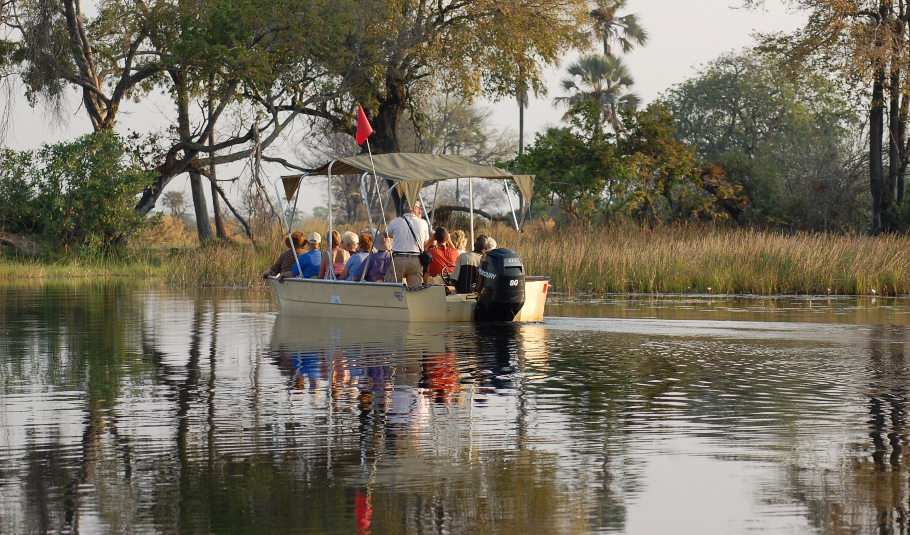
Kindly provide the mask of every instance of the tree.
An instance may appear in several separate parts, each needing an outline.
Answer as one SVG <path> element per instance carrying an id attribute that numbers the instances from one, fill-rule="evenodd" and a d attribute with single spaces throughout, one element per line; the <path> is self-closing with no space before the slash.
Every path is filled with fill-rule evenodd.
<path id="1" fill-rule="evenodd" d="M 605 56 L 614 56 L 613 43 L 617 43 L 624 54 L 628 53 L 636 46 L 643 46 L 647 43 L 648 37 L 647 31 L 640 25 L 636 14 L 630 14 L 622 16 L 617 16 L 619 11 L 623 10 L 626 6 L 628 0 L 597 0 L 597 7 L 589 13 L 594 21 L 594 31 L 596 35 L 602 42 Z"/>
<path id="2" fill-rule="evenodd" d="M 200 241 L 212 238 L 201 180 L 207 176 L 213 188 L 246 228 L 251 238 L 250 229 L 213 179 L 216 165 L 252 159 L 249 176 L 255 196 L 261 197 L 259 204 L 272 205 L 260 175 L 261 161 L 275 161 L 293 167 L 282 159 L 269 157 L 264 151 L 280 138 L 294 121 L 305 116 L 327 118 L 324 105 L 371 66 L 359 61 L 346 47 L 359 43 L 354 18 L 372 9 L 371 1 L 319 1 L 309 2 L 249 0 L 241 3 L 224 0 L 212 0 L 205 3 L 181 5 L 172 18 L 173 23 L 154 36 L 167 65 L 168 85 L 178 113 L 172 143 L 160 157 L 159 175 L 154 184 L 145 191 L 136 209 L 147 213 L 172 178 L 187 171 L 190 175 L 197 218 Z M 230 113 L 231 128 L 216 129 L 218 122 L 226 112 Z M 202 112 L 193 114 L 194 107 Z"/>
<path id="3" fill-rule="evenodd" d="M 399 124 L 406 111 L 415 108 L 420 98 L 433 93 L 448 92 L 455 97 L 469 100 L 480 95 L 496 98 L 515 95 L 519 86 L 542 94 L 545 90 L 542 68 L 556 63 L 562 53 L 571 47 L 584 45 L 586 41 L 587 7 L 583 0 L 559 0 L 551 2 L 532 0 L 469 0 L 460 2 L 384 2 L 364 25 L 366 35 L 361 55 L 376 66 L 373 76 L 351 89 L 349 102 L 336 105 L 332 127 L 340 131 L 353 132 L 355 106 L 351 100 L 364 104 L 375 132 L 370 139 L 374 151 L 388 153 L 400 151 Z"/>
<path id="4" fill-rule="evenodd" d="M 723 213 L 715 205 L 715 199 L 704 190 L 703 175 L 693 145 L 675 139 L 675 119 L 666 106 L 657 102 L 642 110 L 628 110 L 623 112 L 624 131 L 617 143 L 618 151 L 624 155 L 623 170 L 626 176 L 622 184 L 625 188 L 618 197 L 616 205 L 625 213 L 640 221 L 651 224 L 690 219 L 715 218 Z"/>
<path id="5" fill-rule="evenodd" d="M 612 196 L 618 186 L 617 179 L 621 176 L 619 157 L 611 134 L 604 132 L 600 118 L 602 110 L 595 101 L 579 101 L 572 107 L 571 127 L 552 127 L 536 135 L 534 142 L 522 154 L 506 164 L 513 172 L 538 175 L 535 182 L 535 196 L 545 203 L 558 206 L 567 214 L 574 225 L 591 221 L 599 210 L 608 218 Z"/>
<path id="6" fill-rule="evenodd" d="M 908 82 L 908 30 L 910 26 L 910 5 L 904 0 L 789 0 L 789 4 L 808 12 L 808 21 L 805 27 L 789 35 L 771 34 L 760 37 L 762 48 L 783 55 L 793 70 L 803 72 L 810 68 L 836 75 L 840 83 L 856 92 L 865 103 L 869 118 L 868 174 L 871 197 L 871 230 L 873 234 L 895 228 L 895 222 L 889 218 L 903 199 L 904 183 L 909 153 L 906 129 L 910 106 L 905 88 Z M 888 171 L 885 175 L 883 138 L 886 114 L 888 118 Z M 760 7 L 765 0 L 743 0 L 746 7 Z"/>
<path id="7" fill-rule="evenodd" d="M 751 203 L 751 215 L 759 224 L 816 230 L 856 228 L 865 211 L 860 208 L 864 200 L 857 188 L 856 164 L 866 161 L 856 154 L 857 140 L 854 133 L 859 121 L 842 91 L 824 77 L 807 73 L 787 75 L 780 58 L 754 52 L 726 54 L 708 64 L 696 77 L 674 87 L 663 96 L 677 122 L 676 137 L 695 146 L 698 156 L 723 168 L 728 179 L 743 188 Z"/>
<path id="8" fill-rule="evenodd" d="M 574 105 L 583 101 L 596 102 L 600 110 L 601 121 L 612 125 L 614 131 L 618 132 L 622 126 L 620 119 L 621 112 L 635 108 L 641 101 L 635 93 L 629 91 L 634 82 L 625 65 L 621 59 L 604 55 L 590 55 L 569 66 L 568 71 L 569 76 L 561 82 L 566 92 L 574 92 L 569 96 L 556 98 L 555 102 L 570 108 L 563 120 L 569 120 Z"/>
<path id="9" fill-rule="evenodd" d="M 480 163 L 491 164 L 511 157 L 515 154 L 516 142 L 513 131 L 506 130 L 500 131 L 491 126 L 491 110 L 473 105 L 463 98 L 452 98 L 440 96 L 433 96 L 419 101 L 420 114 L 406 114 L 405 118 L 410 127 L 403 129 L 401 139 L 403 149 L 419 153 L 442 154 L 456 154 L 465 156 Z"/>
<path id="10" fill-rule="evenodd" d="M 0 11 L 0 22 L 12 31 L 0 44 L 6 53 L 4 59 L 8 61 L 3 67 L 10 69 L 16 65 L 22 67 L 21 76 L 27 88 L 27 95 L 32 103 L 43 100 L 59 111 L 67 84 L 75 85 L 82 90 L 82 105 L 95 131 L 113 128 L 120 106 L 137 87 L 147 84 L 164 69 L 148 38 L 163 10 L 167 10 L 166 3 L 147 4 L 141 1 L 121 3 L 110 1 L 98 4 L 95 19 L 86 20 L 80 0 L 5 0 Z"/>
<path id="11" fill-rule="evenodd" d="M 94 249 L 109 250 L 124 242 L 124 238 L 144 222 L 133 210 L 132 205 L 136 196 L 150 179 L 150 174 L 140 169 L 132 155 L 124 152 L 122 141 L 109 129 L 81 137 L 73 142 L 44 146 L 40 150 L 16 152 L 6 148 L 0 154 L 0 224 L 3 228 L 37 237 L 55 247 L 86 247 Z"/>
<path id="12" fill-rule="evenodd" d="M 243 223 L 214 179 L 215 166 L 254 158 L 256 171 L 267 156 L 262 152 L 280 138 L 284 130 L 300 117 L 330 117 L 321 105 L 341 94 L 339 90 L 375 66 L 361 58 L 360 19 L 369 16 L 381 2 L 370 0 L 320 0 L 309 2 L 248 0 L 241 2 L 222 0 L 147 4 L 142 0 L 101 0 L 91 18 L 83 14 L 80 0 L 11 0 L 5 4 L 3 22 L 20 33 L 18 37 L 2 43 L 21 66 L 32 95 L 60 95 L 68 83 L 83 88 L 85 107 L 96 129 L 113 129 L 120 102 L 128 95 L 139 99 L 141 92 L 161 87 L 172 96 L 177 111 L 170 146 L 163 146 L 154 163 L 158 178 L 145 190 L 135 209 L 143 215 L 150 211 L 169 182 L 181 173 L 189 173 L 200 240 L 212 238 L 202 184 L 203 177 L 209 177 L 213 189 Z M 230 114 L 233 123 L 228 128 L 216 128 L 225 113 Z M 263 191 L 258 172 L 252 172 L 253 182 Z M 104 90 L 114 87 L 110 96 Z"/>
<path id="13" fill-rule="evenodd" d="M 572 128 L 551 128 L 537 135 L 535 142 L 524 154 L 506 164 L 512 171 L 538 175 L 535 188 L 540 199 L 564 210 L 574 225 L 628 217 L 650 224 L 683 220 L 725 219 L 730 215 L 739 220 L 743 201 L 734 187 L 725 181 L 722 172 L 702 167 L 694 152 L 694 147 L 674 138 L 675 128 L 674 119 L 666 106 L 655 104 L 641 110 L 623 111 L 623 129 L 620 136 L 604 132 L 601 120 L 601 109 L 594 100 L 576 102 L 571 111 Z"/>

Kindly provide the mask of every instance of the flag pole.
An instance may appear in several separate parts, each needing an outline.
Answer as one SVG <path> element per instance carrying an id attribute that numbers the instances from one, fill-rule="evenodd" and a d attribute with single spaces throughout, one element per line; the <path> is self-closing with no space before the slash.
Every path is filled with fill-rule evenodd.
<path id="1" fill-rule="evenodd" d="M 388 225 L 382 201 L 382 195 L 379 186 L 378 177 L 376 173 L 375 166 L 372 155 L 369 139 L 366 137 L 366 142 L 370 159 L 376 190 L 380 205 L 380 208 L 383 220 L 383 224 L 386 228 Z M 394 263 L 394 258 L 392 258 L 391 264 L 393 275 L 397 282 L 397 272 Z M 390 257 L 393 251 L 389 250 Z M 379 233 L 377 230 L 377 237 Z"/>

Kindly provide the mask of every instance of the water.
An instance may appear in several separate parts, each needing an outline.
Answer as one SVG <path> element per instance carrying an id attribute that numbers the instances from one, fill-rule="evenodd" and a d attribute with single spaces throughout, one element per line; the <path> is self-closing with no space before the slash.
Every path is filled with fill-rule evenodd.
<path id="1" fill-rule="evenodd" d="M 0 533 L 516 533 L 906 533 L 910 519 L 907 459 L 910 372 L 906 352 L 910 307 L 908 299 L 676 297 L 654 299 L 558 300 L 549 305 L 547 321 L 534 325 L 419 325 L 346 323 L 276 316 L 268 294 L 227 290 L 189 291 L 117 282 L 7 284 L 0 291 Z"/>

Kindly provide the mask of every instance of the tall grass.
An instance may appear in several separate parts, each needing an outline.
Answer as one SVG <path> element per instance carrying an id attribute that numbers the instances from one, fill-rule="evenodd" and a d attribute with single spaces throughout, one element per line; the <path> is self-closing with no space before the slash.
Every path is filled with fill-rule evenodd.
<path id="1" fill-rule="evenodd" d="M 168 248 L 131 247 L 112 253 L 102 253 L 72 252 L 50 253 L 34 256 L 0 255 L 0 279 L 23 278 L 71 278 L 94 277 L 128 277 L 157 278 L 163 274 Z"/>
<path id="2" fill-rule="evenodd" d="M 550 276 L 553 290 L 574 293 L 700 293 L 897 295 L 910 293 L 910 237 L 807 234 L 788 235 L 765 231 L 679 227 L 651 229 L 632 226 L 621 226 L 583 230 L 559 230 L 538 226 L 523 233 L 516 246 L 516 232 L 503 225 L 476 228 L 476 232 L 494 236 L 502 247 L 516 248 L 530 274 Z M 0 277 L 134 276 L 159 279 L 178 286 L 227 286 L 249 288 L 266 288 L 260 276 L 285 248 L 279 237 L 259 246 L 234 242 L 214 244 L 201 247 L 136 247 L 118 255 L 81 257 L 76 255 L 31 258 L 0 258 Z M 366 225 L 353 225 L 354 231 Z"/>
<path id="3" fill-rule="evenodd" d="M 630 225 L 584 231 L 567 231 L 540 229 L 524 234 L 516 247 L 529 273 L 550 275 L 553 289 L 570 292 L 619 293 L 673 293 L 828 294 L 872 294 L 893 295 L 910 293 L 910 237 L 808 234 L 789 235 L 775 232 L 684 227 L 649 229 Z M 489 229 L 502 246 L 514 246 L 515 232 L 500 228 Z"/>
<path id="4" fill-rule="evenodd" d="M 244 239 L 215 242 L 199 247 L 175 249 L 167 258 L 163 278 L 166 283 L 181 286 L 225 286 L 245 288 L 266 289 L 267 283 L 261 276 L 262 272 L 272 266 L 280 254 L 285 250 L 283 230 L 275 226 L 270 239 L 260 240 L 254 246 Z M 293 229 L 303 232 L 305 236 L 312 232 L 320 232 L 324 237 L 327 224 L 323 221 L 316 219 L 308 219 L 301 227 Z M 341 232 L 352 229 L 345 227 L 337 229 Z M 362 228 L 363 226 L 354 226 L 354 230 Z M 325 250 L 325 240 L 323 240 L 323 250 Z"/>
<path id="5" fill-rule="evenodd" d="M 193 248 L 175 250 L 168 258 L 163 276 L 165 283 L 180 286 L 225 286 L 245 288 L 266 288 L 266 283 L 261 277 L 261 273 L 270 267 L 283 250 L 277 246 L 254 246 L 247 244 L 226 244 L 222 243 Z"/>

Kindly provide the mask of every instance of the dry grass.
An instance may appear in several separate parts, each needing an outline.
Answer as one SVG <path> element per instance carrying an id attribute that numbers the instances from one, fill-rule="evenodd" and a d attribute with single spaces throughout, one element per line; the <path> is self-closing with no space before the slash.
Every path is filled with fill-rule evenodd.
<path id="1" fill-rule="evenodd" d="M 806 234 L 788 235 L 771 232 L 701 228 L 667 228 L 651 229 L 629 226 L 584 230 L 558 230 L 539 226 L 524 233 L 516 246 L 514 231 L 504 225 L 485 227 L 478 225 L 475 232 L 494 236 L 501 246 L 517 249 L 530 274 L 550 275 L 553 290 L 574 293 L 667 293 L 832 294 L 849 295 L 866 294 L 897 295 L 910 293 L 910 237 Z M 123 276 L 152 278 L 180 286 L 225 286 L 249 288 L 266 288 L 260 275 L 283 250 L 283 238 L 276 237 L 255 247 L 243 240 L 197 247 L 134 246 L 124 253 L 111 257 L 69 255 L 32 258 L 0 257 L 0 278 Z M 301 232 L 325 231 L 325 222 L 310 221 Z M 338 231 L 362 229 L 364 225 L 344 225 Z"/>
<path id="2" fill-rule="evenodd" d="M 190 247 L 176 249 L 168 256 L 163 275 L 165 283 L 181 286 L 222 286 L 265 289 L 268 285 L 261 277 L 261 273 L 272 265 L 285 248 L 283 232 L 280 227 L 274 226 L 271 239 L 259 241 L 254 247 L 248 240 L 230 240 L 226 242 L 217 242 L 200 247 Z M 296 229 L 307 235 L 311 232 L 325 231 L 327 224 L 319 220 L 309 220 L 303 225 Z M 352 230 L 346 227 L 338 230 Z"/>
<path id="3" fill-rule="evenodd" d="M 612 293 L 671 293 L 828 294 L 870 294 L 893 295 L 910 293 L 910 237 L 808 234 L 785 235 L 773 232 L 702 228 L 659 228 L 653 230 L 632 225 L 585 231 L 536 230 L 524 234 L 517 247 L 530 274 L 548 274 L 555 290 L 573 292 Z M 501 245 L 514 246 L 516 233 L 501 227 L 489 230 Z"/>

